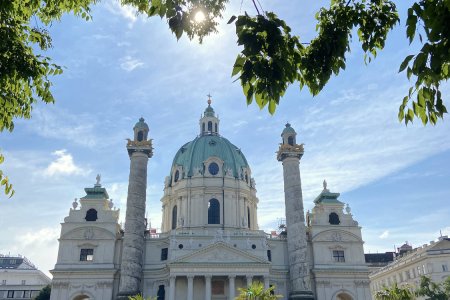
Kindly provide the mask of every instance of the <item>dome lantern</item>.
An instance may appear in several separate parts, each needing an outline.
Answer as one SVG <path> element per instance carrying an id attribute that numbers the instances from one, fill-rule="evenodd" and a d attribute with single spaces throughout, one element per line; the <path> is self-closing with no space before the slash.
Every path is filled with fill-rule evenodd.
<path id="1" fill-rule="evenodd" d="M 208 105 L 204 112 L 204 113 L 199 122 L 200 128 L 200 135 L 218 135 L 219 133 L 219 119 L 215 116 L 215 112 L 211 105 L 212 99 L 211 101 L 211 96 L 212 95 L 208 94 L 208 102 L 207 100 Z"/>
<path id="2" fill-rule="evenodd" d="M 286 123 L 284 130 L 283 130 L 281 135 L 282 139 L 282 143 L 285 145 L 289 145 L 292 146 L 296 145 L 296 131 L 292 128 L 290 123 Z"/>

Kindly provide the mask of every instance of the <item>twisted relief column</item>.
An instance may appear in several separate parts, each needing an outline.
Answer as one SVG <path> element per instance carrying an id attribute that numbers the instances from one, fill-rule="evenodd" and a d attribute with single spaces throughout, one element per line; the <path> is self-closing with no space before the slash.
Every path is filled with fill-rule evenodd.
<path id="1" fill-rule="evenodd" d="M 303 145 L 293 144 L 282 144 L 279 149 L 277 159 L 282 162 L 283 168 L 286 217 L 288 256 L 289 259 L 290 291 L 289 299 L 314 299 L 310 283 L 309 268 L 307 262 L 307 243 L 303 204 L 301 184 L 299 164 L 303 153 Z"/>
<path id="2" fill-rule="evenodd" d="M 130 159 L 130 168 L 128 192 L 122 255 L 120 281 L 118 299 L 126 299 L 130 296 L 141 293 L 141 286 L 144 248 L 145 214 L 146 193 L 147 179 L 147 166 L 148 160 L 152 155 L 152 149 L 151 140 L 147 140 L 148 127 L 141 118 L 140 122 L 135 125 L 135 137 L 134 141 L 129 140 L 127 146 Z"/>

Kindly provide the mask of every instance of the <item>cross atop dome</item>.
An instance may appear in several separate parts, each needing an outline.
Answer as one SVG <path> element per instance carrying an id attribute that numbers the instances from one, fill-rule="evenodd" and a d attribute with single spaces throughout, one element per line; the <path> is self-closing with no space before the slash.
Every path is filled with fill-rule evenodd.
<path id="1" fill-rule="evenodd" d="M 212 96 L 211 97 L 210 93 L 207 95 L 208 99 L 207 102 L 209 107 L 210 106 L 212 102 L 211 98 Z"/>

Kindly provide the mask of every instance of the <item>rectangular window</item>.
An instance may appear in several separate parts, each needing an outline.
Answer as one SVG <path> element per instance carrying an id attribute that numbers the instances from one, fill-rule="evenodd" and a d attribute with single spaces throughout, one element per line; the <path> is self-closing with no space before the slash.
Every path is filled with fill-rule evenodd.
<path id="1" fill-rule="evenodd" d="M 444 272 L 448 272 L 448 268 L 447 264 L 442 264 L 442 271 Z"/>
<path id="2" fill-rule="evenodd" d="M 212 295 L 224 295 L 225 287 L 225 282 L 221 280 L 214 280 L 213 282 L 212 280 L 212 285 L 211 289 Z"/>
<path id="3" fill-rule="evenodd" d="M 345 262 L 344 251 L 342 250 L 333 250 L 333 258 L 335 262 Z"/>
<path id="4" fill-rule="evenodd" d="M 168 248 L 162 248 L 161 251 L 161 261 L 164 261 L 168 259 Z"/>
<path id="5" fill-rule="evenodd" d="M 21 284 L 24 285 L 26 284 L 26 280 L 21 280 Z"/>
<path id="6" fill-rule="evenodd" d="M 80 254 L 80 261 L 93 261 L 93 255 L 94 249 L 81 249 Z"/>
<path id="7" fill-rule="evenodd" d="M 7 298 L 13 298 L 14 294 L 14 291 L 10 290 L 9 290 L 7 294 Z"/>
<path id="8" fill-rule="evenodd" d="M 27 290 L 29 291 L 24 291 L 24 298 L 31 298 L 31 291 Z"/>
<path id="9" fill-rule="evenodd" d="M 6 280 L 2 280 L 2 285 L 6 285 Z"/>
<path id="10" fill-rule="evenodd" d="M 14 293 L 14 297 L 12 298 L 18 299 L 23 298 L 23 293 L 24 291 L 19 290 L 15 290 Z"/>
<path id="11" fill-rule="evenodd" d="M 34 298 L 38 296 L 36 295 L 38 295 L 40 291 L 38 290 L 34 290 L 32 291 L 31 292 L 31 298 Z"/>
<path id="12" fill-rule="evenodd" d="M 267 250 L 267 253 L 268 261 L 272 261 L 271 250 Z"/>

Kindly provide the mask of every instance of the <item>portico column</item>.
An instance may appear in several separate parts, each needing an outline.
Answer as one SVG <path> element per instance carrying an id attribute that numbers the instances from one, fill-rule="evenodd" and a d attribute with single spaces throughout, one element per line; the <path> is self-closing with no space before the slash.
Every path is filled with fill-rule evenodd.
<path id="1" fill-rule="evenodd" d="M 175 288 L 176 278 L 177 277 L 174 276 L 170 277 L 169 282 L 169 300 L 175 300 Z"/>
<path id="2" fill-rule="evenodd" d="M 247 286 L 250 286 L 251 285 L 253 280 L 253 276 L 249 275 L 246 276 Z"/>
<path id="3" fill-rule="evenodd" d="M 229 280 L 229 299 L 234 299 L 235 297 L 235 277 L 237 276 L 233 275 L 230 275 L 228 276 Z"/>
<path id="4" fill-rule="evenodd" d="M 270 289 L 270 281 L 268 276 L 265 276 L 264 279 L 264 285 L 266 291 L 269 287 Z"/>
<path id="5" fill-rule="evenodd" d="M 187 276 L 188 283 L 187 292 L 187 300 L 193 300 L 193 282 L 194 276 L 190 275 L 191 276 Z"/>
<path id="6" fill-rule="evenodd" d="M 206 275 L 205 278 L 205 300 L 211 300 L 211 275 Z"/>

